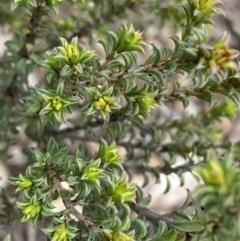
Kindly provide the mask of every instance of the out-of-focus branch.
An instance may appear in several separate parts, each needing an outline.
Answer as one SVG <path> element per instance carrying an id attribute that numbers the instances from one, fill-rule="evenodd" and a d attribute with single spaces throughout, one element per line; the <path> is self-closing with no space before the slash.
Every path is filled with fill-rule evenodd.
<path id="1" fill-rule="evenodd" d="M 232 37 L 236 40 L 233 42 L 236 42 L 232 44 L 234 48 L 238 49 L 239 51 L 240 49 L 240 34 L 235 30 L 233 26 L 233 22 L 229 19 L 227 18 L 223 18 L 223 20 L 227 28 L 230 32 L 231 36 Z"/>
<path id="2" fill-rule="evenodd" d="M 163 215 L 159 214 L 158 212 L 143 205 L 139 203 L 132 203 L 134 204 L 130 204 L 131 209 L 137 213 L 141 213 L 145 216 L 146 220 L 147 220 L 152 223 L 155 227 L 158 227 L 158 223 L 160 220 L 165 222 L 168 226 L 171 226 L 172 221 L 171 220 L 171 214 L 167 214 Z"/>
<path id="3" fill-rule="evenodd" d="M 108 11 L 103 14 L 102 14 L 100 19 L 98 18 L 92 20 L 94 21 L 90 22 L 86 22 L 81 28 L 76 31 L 68 38 L 67 37 L 67 41 L 71 41 L 72 38 L 76 36 L 79 38 L 86 36 L 90 36 L 89 35 L 93 30 L 97 30 L 99 27 L 105 23 L 109 23 L 113 21 L 113 19 L 119 16 L 120 15 L 128 9 L 135 10 L 136 8 L 136 3 L 132 2 L 133 1 L 128 1 L 127 4 L 120 6 L 114 7 L 114 3 L 111 7 L 109 7 Z M 57 38 L 57 41 L 53 41 L 49 47 L 48 49 L 52 49 L 58 45 L 59 44 L 59 40 Z"/>
<path id="4" fill-rule="evenodd" d="M 123 164 L 124 168 L 128 170 L 133 170 L 137 173 L 142 173 L 143 169 L 145 172 L 156 173 L 163 173 L 166 175 L 173 173 L 181 173 L 186 172 L 191 170 L 191 168 L 194 164 L 195 163 L 187 162 L 182 165 L 180 165 L 176 167 L 170 167 L 172 166 L 166 167 L 162 166 L 164 167 L 159 166 L 155 167 L 145 166 L 141 168 L 138 168 L 134 162 L 127 162 Z"/>

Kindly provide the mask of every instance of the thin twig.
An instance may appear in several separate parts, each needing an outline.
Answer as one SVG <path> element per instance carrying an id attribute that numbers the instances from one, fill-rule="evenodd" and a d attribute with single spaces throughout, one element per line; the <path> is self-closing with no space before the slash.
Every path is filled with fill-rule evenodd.
<path id="1" fill-rule="evenodd" d="M 47 134 L 51 133 L 49 134 L 56 136 L 60 136 L 71 133 L 75 133 L 80 130 L 85 130 L 89 127 L 93 128 L 98 127 L 99 127 L 103 126 L 105 122 L 104 121 L 103 119 L 98 119 L 100 120 L 91 121 L 93 122 L 88 122 L 84 124 L 83 125 L 66 128 L 62 130 L 57 131 L 53 130 L 46 130 Z M 111 123 L 119 121 L 124 121 L 124 112 L 125 114 L 125 110 L 126 111 L 124 107 L 123 110 L 114 114 L 110 117 L 110 119 L 108 123 Z"/>

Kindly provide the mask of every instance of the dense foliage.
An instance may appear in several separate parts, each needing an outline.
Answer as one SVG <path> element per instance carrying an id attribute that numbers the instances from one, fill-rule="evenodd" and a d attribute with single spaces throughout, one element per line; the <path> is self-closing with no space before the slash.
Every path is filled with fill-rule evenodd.
<path id="1" fill-rule="evenodd" d="M 229 47 L 229 36 L 225 34 L 215 41 L 210 40 L 208 33 L 214 15 L 223 14 L 220 0 L 170 0 L 166 1 L 132 0 L 113 1 L 103 0 L 5 0 L 0 2 L 0 19 L 3 31 L 12 33 L 12 39 L 5 43 L 6 49 L 0 62 L 0 111 L 1 115 L 0 126 L 0 160 L 7 161 L 11 156 L 9 150 L 11 146 L 19 144 L 19 137 L 23 132 L 35 147 L 22 149 L 28 160 L 28 166 L 24 172 L 12 175 L 9 182 L 17 187 L 14 194 L 16 202 L 10 202 L 9 190 L 2 190 L 1 225 L 9 226 L 13 221 L 29 222 L 35 227 L 43 220 L 49 223 L 42 229 L 50 241 L 90 240 L 123 241 L 161 241 L 207 240 L 211 241 L 240 240 L 239 152 L 240 144 L 224 140 L 222 132 L 214 124 L 223 117 L 233 119 L 239 103 L 240 75 L 237 60 L 238 52 Z M 130 181 L 135 174 L 143 176 L 145 186 L 152 175 L 158 183 L 162 174 L 177 174 L 182 184 L 182 174 L 188 171 L 203 180 L 194 193 L 188 192 L 187 200 L 182 208 L 166 215 L 161 215 L 147 206 L 151 198 L 143 194 L 142 187 Z M 165 116 L 159 107 L 164 105 L 171 110 L 173 102 L 180 101 L 185 108 L 195 99 L 209 104 L 206 108 L 199 108 L 196 115 L 184 115 L 179 119 Z M 150 43 L 145 40 L 144 32 L 134 29 L 147 29 L 150 25 L 162 32 L 165 27 L 174 33 L 168 46 L 156 42 Z M 36 85 L 32 84 L 28 76 L 38 68 L 45 74 Z M 65 207 L 62 211 L 54 211 L 53 201 L 60 198 Z M 149 163 L 152 154 L 159 156 L 159 165 L 153 168 Z M 176 166 L 177 156 L 182 156 L 186 162 Z M 93 142 L 99 151 L 92 151 Z M 169 180 L 165 192 L 170 188 Z M 120 153 L 119 147 L 126 152 Z M 151 54 L 146 53 L 151 47 Z M 132 216 L 133 211 L 138 215 Z"/>

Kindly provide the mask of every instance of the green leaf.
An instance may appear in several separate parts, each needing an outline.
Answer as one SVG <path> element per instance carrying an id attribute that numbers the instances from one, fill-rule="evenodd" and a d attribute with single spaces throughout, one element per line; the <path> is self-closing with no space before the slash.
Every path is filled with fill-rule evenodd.
<path id="1" fill-rule="evenodd" d="M 186 241 L 186 235 L 185 234 L 179 237 L 177 237 L 175 241 Z"/>
<path id="2" fill-rule="evenodd" d="M 56 93 L 61 96 L 63 95 L 64 88 L 64 84 L 62 81 L 58 86 L 56 90 Z"/>
<path id="3" fill-rule="evenodd" d="M 163 236 L 167 234 L 168 229 L 167 224 L 163 221 L 160 220 L 159 223 L 158 231 L 156 235 L 157 238 L 158 236 L 158 238 Z"/>
<path id="4" fill-rule="evenodd" d="M 146 65 L 150 65 L 154 63 L 155 62 L 156 56 L 155 52 L 153 52 L 151 56 L 147 59 L 145 63 Z"/>
<path id="5" fill-rule="evenodd" d="M 174 221 L 172 222 L 172 226 L 181 231 L 188 232 L 202 232 L 200 231 L 204 230 L 205 226 L 203 222 L 199 220 L 191 220 L 187 221 L 184 220 L 180 221 Z"/>
<path id="6" fill-rule="evenodd" d="M 239 98 L 237 93 L 235 93 L 237 92 L 233 93 L 229 95 L 228 94 L 228 98 L 230 98 L 235 104 L 237 107 L 239 104 Z"/>
<path id="7" fill-rule="evenodd" d="M 136 124 L 140 127 L 144 126 L 143 125 L 143 120 L 138 116 L 134 116 L 130 118 L 130 122 L 131 121 Z"/>
<path id="8" fill-rule="evenodd" d="M 162 57 L 163 55 L 163 47 L 158 45 L 158 44 L 153 43 L 152 46 L 154 50 L 156 56 L 154 62 L 154 63 L 158 63 Z"/>
<path id="9" fill-rule="evenodd" d="M 189 6 L 190 5 L 185 4 L 187 5 L 182 5 L 183 10 L 184 9 L 186 16 L 187 21 L 187 25 L 189 25 L 192 19 L 192 12 Z"/>
<path id="10" fill-rule="evenodd" d="M 33 54 L 30 54 L 29 58 L 36 64 L 40 64 L 38 63 L 42 60 L 41 55 L 40 56 L 37 52 L 36 54 L 32 53 Z M 49 68 L 48 66 L 47 68 Z"/>
<path id="11" fill-rule="evenodd" d="M 178 98 L 182 103 L 184 108 L 187 108 L 189 104 L 189 99 L 185 96 L 179 96 Z"/>
<path id="12" fill-rule="evenodd" d="M 170 74 L 174 74 L 175 71 L 177 67 L 177 64 L 173 62 L 170 62 L 166 64 L 165 67 L 169 75 Z"/>
<path id="13" fill-rule="evenodd" d="M 109 68 L 117 68 L 121 69 L 123 66 L 123 65 L 120 61 L 116 60 L 113 60 L 109 62 L 108 65 Z"/>
<path id="14" fill-rule="evenodd" d="M 136 58 L 134 54 L 135 53 L 128 52 L 125 52 L 121 53 L 121 54 L 124 59 L 125 63 L 126 67 L 125 65 L 126 69 L 127 69 L 131 68 L 134 63 L 136 62 Z"/>
<path id="15" fill-rule="evenodd" d="M 115 32 L 109 31 L 108 30 L 108 35 L 109 35 L 112 42 L 112 49 L 114 50 L 116 47 L 118 42 L 118 38 Z"/>
<path id="16" fill-rule="evenodd" d="M 176 220 L 180 221 L 184 220 L 189 221 L 190 220 L 189 217 L 181 212 L 176 211 L 173 213 L 173 217 L 174 216 Z"/>
<path id="17" fill-rule="evenodd" d="M 9 159 L 12 157 L 9 153 L 8 155 L 7 149 L 3 148 L 5 149 L 0 149 L 0 159 L 4 161 L 10 160 Z"/>
<path id="18" fill-rule="evenodd" d="M 40 149 L 36 148 L 34 148 L 34 155 L 37 162 L 42 162 L 44 158 L 44 154 L 43 153 Z"/>
<path id="19" fill-rule="evenodd" d="M 120 214 L 122 217 L 122 219 L 124 219 L 128 217 L 130 215 L 131 211 L 131 210 L 128 204 L 126 203 L 120 203 L 117 205 L 121 206 L 122 209 L 121 210 Z"/>
<path id="20" fill-rule="evenodd" d="M 149 181 L 149 177 L 148 173 L 144 172 L 143 175 L 144 182 L 143 183 L 142 187 L 146 187 L 147 184 L 148 186 Z"/>
<path id="21" fill-rule="evenodd" d="M 37 5 L 36 0 L 28 0 L 27 3 L 33 7 L 35 7 L 36 9 Z"/>
<path id="22" fill-rule="evenodd" d="M 82 74 L 82 65 L 79 63 L 73 66 L 76 70 L 77 70 L 78 74 Z"/>
<path id="23" fill-rule="evenodd" d="M 150 70 L 146 73 L 153 75 L 157 80 L 160 84 L 162 86 L 164 86 L 166 81 L 165 82 L 165 78 L 164 78 L 162 73 L 160 71 L 153 69 L 151 70 Z"/>
<path id="24" fill-rule="evenodd" d="M 106 56 L 108 56 L 110 52 L 109 45 L 109 44 L 106 40 L 102 39 L 101 39 L 97 42 L 99 43 L 103 46 Z"/>
<path id="25" fill-rule="evenodd" d="M 189 48 L 191 47 L 184 49 L 191 57 L 192 58 L 197 58 L 198 56 L 198 49 L 194 48 Z"/>
<path id="26" fill-rule="evenodd" d="M 139 52 L 143 54 L 145 53 L 144 48 L 138 45 L 130 45 L 132 46 L 128 46 L 126 50 L 129 51 L 134 51 Z"/>
<path id="27" fill-rule="evenodd" d="M 61 70 L 60 74 L 61 76 L 67 78 L 65 77 L 70 77 L 72 74 L 72 70 L 69 65 L 65 65 Z"/>
<path id="28" fill-rule="evenodd" d="M 177 237 L 177 231 L 175 229 L 171 229 L 164 237 L 162 240 L 167 241 L 175 241 Z"/>
<path id="29" fill-rule="evenodd" d="M 131 225 L 136 227 L 135 228 L 135 229 L 137 228 L 136 236 L 134 237 L 138 240 L 141 239 L 147 234 L 147 230 L 146 225 L 144 221 L 140 219 L 137 219 L 133 220 Z"/>
<path id="30" fill-rule="evenodd" d="M 11 241 L 11 237 L 10 233 L 5 237 L 4 241 Z"/>
<path id="31" fill-rule="evenodd" d="M 21 49 L 21 47 L 19 43 L 19 42 L 11 40 L 7 41 L 6 40 L 5 44 L 9 49 L 17 52 Z"/>
<path id="32" fill-rule="evenodd" d="M 35 44 L 32 49 L 32 52 L 42 52 L 47 49 L 48 45 L 45 43 L 38 43 L 40 44 Z"/>
<path id="33" fill-rule="evenodd" d="M 27 69 L 26 60 L 27 59 L 23 58 L 19 60 L 16 67 L 17 68 L 17 72 L 23 74 L 25 77 L 27 73 Z"/>
<path id="34" fill-rule="evenodd" d="M 52 5 L 51 4 L 51 8 L 55 14 L 56 16 L 58 14 L 59 10 L 59 6 L 56 4 Z"/>
<path id="35" fill-rule="evenodd" d="M 215 98 L 214 99 L 214 94 L 208 90 L 207 90 L 203 91 L 203 92 L 199 94 L 195 94 L 196 97 L 200 99 L 204 100 L 208 102 L 211 107 L 213 103 Z"/>
<path id="36" fill-rule="evenodd" d="M 234 90 L 233 86 L 230 84 L 225 84 L 223 88 L 220 90 L 218 91 L 221 93 L 226 96 L 228 96 L 232 95 L 232 94 Z"/>
<path id="37" fill-rule="evenodd" d="M 13 12 L 19 5 L 19 3 L 12 2 L 11 7 L 11 12 Z"/>
<path id="38" fill-rule="evenodd" d="M 168 176 L 166 176 L 166 187 L 164 191 L 164 194 L 169 192 L 170 188 L 171 188 L 171 184 L 169 180 Z"/>
<path id="39" fill-rule="evenodd" d="M 53 155 L 56 151 L 57 153 L 58 148 L 58 144 L 54 138 L 52 137 L 48 140 L 47 147 L 47 152 L 53 153 Z"/>

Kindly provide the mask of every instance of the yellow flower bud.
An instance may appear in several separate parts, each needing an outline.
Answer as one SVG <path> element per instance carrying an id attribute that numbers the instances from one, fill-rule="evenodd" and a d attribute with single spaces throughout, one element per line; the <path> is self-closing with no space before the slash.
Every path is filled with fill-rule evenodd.
<path id="1" fill-rule="evenodd" d="M 112 238 L 113 241 L 133 241 L 134 239 L 133 237 L 126 234 L 120 231 L 117 231 L 113 233 Z"/>
<path id="2" fill-rule="evenodd" d="M 63 241 L 67 240 L 67 235 L 66 230 L 63 230 L 59 235 L 58 239 L 59 241 Z"/>
<path id="3" fill-rule="evenodd" d="M 214 159 L 211 159 L 206 167 L 201 167 L 199 170 L 199 172 L 201 176 L 206 184 L 215 185 L 219 186 L 220 185 L 224 182 L 225 178 L 224 171 L 220 164 Z"/>
<path id="4" fill-rule="evenodd" d="M 70 59 L 72 64 L 77 64 L 79 61 L 79 55 L 80 55 L 78 47 L 74 45 L 71 45 L 72 49 L 72 53 L 71 56 L 69 56 Z"/>
<path id="5" fill-rule="evenodd" d="M 32 181 L 28 179 L 25 179 L 19 183 L 19 187 L 22 188 L 27 188 L 31 186 L 32 186 L 33 182 Z"/>
<path id="6" fill-rule="evenodd" d="M 39 206 L 35 206 L 31 211 L 30 215 L 32 216 L 30 217 L 34 217 L 41 211 L 41 207 Z"/>
<path id="7" fill-rule="evenodd" d="M 58 112 L 61 108 L 62 110 L 63 104 L 64 103 L 57 103 L 55 107 L 54 107 Z"/>
<path id="8" fill-rule="evenodd" d="M 101 97 L 108 103 L 110 104 L 113 103 L 114 99 L 114 97 L 106 96 Z"/>
<path id="9" fill-rule="evenodd" d="M 106 113 L 107 112 L 111 112 L 111 110 L 109 106 L 109 104 L 106 104 L 104 109 Z"/>
<path id="10" fill-rule="evenodd" d="M 59 233 L 56 231 L 55 231 L 51 240 L 52 241 L 58 241 L 59 239 Z"/>
<path id="11" fill-rule="evenodd" d="M 24 208 L 22 212 L 26 215 L 30 214 L 31 212 L 35 207 L 33 204 L 32 204 L 28 205 L 28 206 Z"/>
<path id="12" fill-rule="evenodd" d="M 66 49 L 68 57 L 71 58 L 73 52 L 72 51 L 72 46 L 70 44 L 66 46 Z"/>
<path id="13" fill-rule="evenodd" d="M 66 48 L 61 47 L 57 47 L 57 48 L 62 54 L 63 55 L 67 57 L 67 53 L 65 49 Z"/>
<path id="14" fill-rule="evenodd" d="M 94 101 L 94 106 L 97 110 L 100 109 L 101 109 L 101 105 L 98 101 Z"/>
<path id="15" fill-rule="evenodd" d="M 103 106 L 101 107 L 105 107 L 106 103 L 104 99 L 103 98 L 99 98 L 98 102 L 99 100 L 99 103 Z"/>

